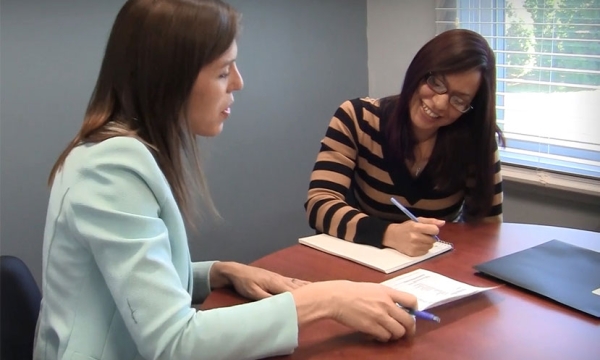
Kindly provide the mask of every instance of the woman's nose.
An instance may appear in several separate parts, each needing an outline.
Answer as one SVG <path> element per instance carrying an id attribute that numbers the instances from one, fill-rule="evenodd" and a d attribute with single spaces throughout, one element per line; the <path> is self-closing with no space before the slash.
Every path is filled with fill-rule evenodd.
<path id="1" fill-rule="evenodd" d="M 244 85 L 243 79 L 239 70 L 235 64 L 234 65 L 232 70 L 232 74 L 228 89 L 229 91 L 230 92 L 237 91 L 242 89 Z"/>
<path id="2" fill-rule="evenodd" d="M 447 109 L 449 105 L 449 95 L 446 93 L 442 94 L 435 94 L 433 97 L 433 103 L 435 107 L 436 108 L 432 110 L 447 110 Z"/>

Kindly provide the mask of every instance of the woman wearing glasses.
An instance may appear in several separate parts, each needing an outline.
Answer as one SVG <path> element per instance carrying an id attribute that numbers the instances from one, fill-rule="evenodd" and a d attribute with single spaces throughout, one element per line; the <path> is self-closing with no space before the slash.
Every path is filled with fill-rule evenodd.
<path id="1" fill-rule="evenodd" d="M 505 142 L 496 122 L 495 97 L 496 84 L 495 57 L 486 40 L 480 35 L 469 30 L 455 29 L 440 34 L 424 45 L 415 56 L 408 67 L 401 94 L 380 99 L 362 98 L 345 101 L 334 114 L 321 145 L 311 177 L 306 208 L 310 226 L 319 231 L 350 241 L 382 247 L 390 247 L 411 256 L 422 255 L 430 249 L 441 226 L 447 221 L 502 221 L 502 189 L 498 145 Z M 410 221 L 390 200 L 392 196 L 419 218 L 419 222 Z"/>

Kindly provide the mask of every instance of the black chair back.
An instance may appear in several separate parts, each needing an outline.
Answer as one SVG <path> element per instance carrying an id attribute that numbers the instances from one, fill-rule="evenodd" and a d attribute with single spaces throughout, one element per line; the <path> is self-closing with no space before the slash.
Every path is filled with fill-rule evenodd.
<path id="1" fill-rule="evenodd" d="M 41 298 L 41 293 L 33 277 L 26 264 L 19 258 L 3 254 L 0 258 L 0 321 L 1 325 L 0 332 L 1 337 L 0 344 L 0 359 L 5 360 L 22 359 L 32 359 L 35 330 L 40 308 Z"/>

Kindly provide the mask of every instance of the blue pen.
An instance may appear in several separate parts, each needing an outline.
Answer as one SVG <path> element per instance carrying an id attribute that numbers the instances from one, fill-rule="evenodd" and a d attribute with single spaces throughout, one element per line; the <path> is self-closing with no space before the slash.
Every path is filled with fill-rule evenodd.
<path id="1" fill-rule="evenodd" d="M 397 306 L 406 311 L 411 315 L 415 316 L 417 318 L 434 321 L 438 323 L 440 323 L 441 319 L 437 316 L 433 314 L 423 311 L 415 310 L 407 308 L 399 304 L 397 304 Z"/>
<path id="2" fill-rule="evenodd" d="M 412 220 L 416 222 L 419 222 L 417 218 L 406 208 L 401 204 L 394 198 L 392 196 L 391 201 L 398 209 L 399 209 L 408 217 Z M 441 241 L 439 237 L 437 235 L 433 235 L 433 238 L 437 241 Z"/>

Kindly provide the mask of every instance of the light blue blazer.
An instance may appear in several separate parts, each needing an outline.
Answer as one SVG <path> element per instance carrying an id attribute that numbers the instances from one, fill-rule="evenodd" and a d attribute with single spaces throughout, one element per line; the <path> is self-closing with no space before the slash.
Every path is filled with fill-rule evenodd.
<path id="1" fill-rule="evenodd" d="M 292 294 L 286 293 L 243 305 L 198 312 L 190 305 L 203 301 L 210 291 L 209 272 L 213 262 L 191 263 L 184 223 L 167 181 L 150 152 L 139 140 L 126 137 L 117 137 L 95 144 L 81 145 L 74 149 L 67 158 L 62 171 L 58 173 L 51 191 L 44 235 L 42 300 L 33 359 L 104 359 L 108 360 L 151 359 L 247 359 L 290 353 L 297 346 L 298 332 L 297 314 Z"/>

